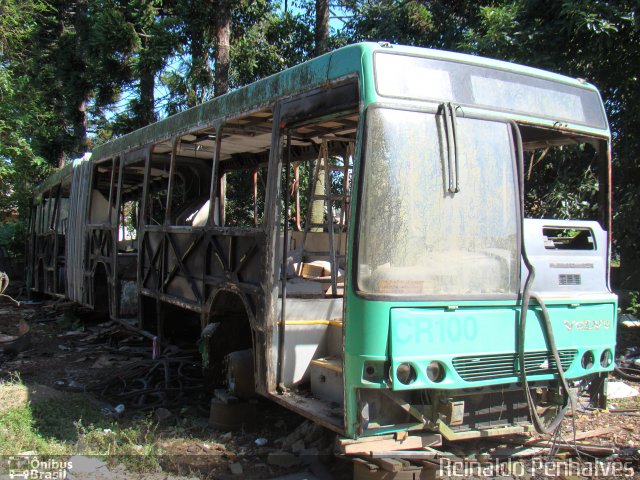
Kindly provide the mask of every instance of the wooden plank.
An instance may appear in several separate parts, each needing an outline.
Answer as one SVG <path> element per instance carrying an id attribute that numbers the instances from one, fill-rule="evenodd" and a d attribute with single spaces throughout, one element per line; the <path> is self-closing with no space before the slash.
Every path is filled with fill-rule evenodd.
<path id="1" fill-rule="evenodd" d="M 377 471 L 379 468 L 379 466 L 375 464 L 369 462 L 363 459 L 358 457 L 355 457 L 351 459 L 354 463 L 359 464 L 371 471 Z"/>
<path id="2" fill-rule="evenodd" d="M 577 450 L 584 453 L 590 453 L 596 455 L 610 455 L 615 453 L 615 449 L 609 446 L 605 446 L 590 444 L 567 442 L 557 442 L 553 443 L 551 440 L 539 439 L 533 439 L 522 442 L 514 439 L 505 439 L 505 443 L 524 445 L 522 446 L 539 447 L 544 447 L 548 448 L 555 447 L 561 450 L 565 450 L 573 451 Z"/>
<path id="3" fill-rule="evenodd" d="M 593 430 L 585 432 L 578 432 L 575 436 L 575 440 L 580 440 L 608 435 L 619 431 L 615 428 L 609 427 L 602 428 Z M 570 441 L 574 439 L 570 437 Z"/>
<path id="4" fill-rule="evenodd" d="M 368 458 L 374 459 L 379 458 L 392 458 L 402 462 L 409 460 L 419 461 L 428 460 L 435 460 L 443 455 L 439 452 L 433 452 L 421 450 L 402 450 L 398 451 L 382 451 L 372 452 Z"/>
<path id="5" fill-rule="evenodd" d="M 392 439 L 394 438 L 395 434 L 384 434 L 386 435 L 381 435 L 366 437 L 362 437 L 357 439 L 345 438 L 337 438 L 337 445 L 340 447 L 353 444 L 360 443 L 374 442 L 376 441 Z"/>
<path id="6" fill-rule="evenodd" d="M 426 447 L 442 445 L 442 437 L 438 434 L 429 434 L 427 435 L 411 435 L 403 440 L 396 440 L 392 438 L 383 440 L 374 440 L 363 442 L 352 443 L 344 445 L 337 445 L 342 454 L 362 454 L 371 455 L 378 451 L 417 450 Z"/>
<path id="7" fill-rule="evenodd" d="M 413 466 L 394 472 L 383 469 L 373 470 L 369 470 L 364 464 L 357 462 L 353 462 L 353 479 L 358 480 L 435 480 L 436 477 L 431 474 L 437 471 L 426 472 L 421 466 Z M 427 472 L 427 476 L 423 475 Z"/>
<path id="8" fill-rule="evenodd" d="M 527 426 L 522 426 L 500 427 L 491 429 L 474 431 L 454 432 L 443 424 L 441 422 L 439 425 L 441 433 L 447 440 L 452 441 L 466 440 L 480 438 L 486 438 L 511 435 L 516 434 L 521 434 L 527 432 L 529 427 Z"/>
<path id="9" fill-rule="evenodd" d="M 498 448 L 492 453 L 492 457 L 495 458 L 505 459 L 506 458 L 525 458 L 544 454 L 549 452 L 549 447 L 538 447 L 534 446 L 532 447 L 525 447 L 520 449 L 511 447 L 504 447 Z"/>
<path id="10" fill-rule="evenodd" d="M 404 464 L 395 459 L 391 458 L 373 458 L 372 462 L 378 465 L 388 472 L 396 473 L 404 469 Z"/>

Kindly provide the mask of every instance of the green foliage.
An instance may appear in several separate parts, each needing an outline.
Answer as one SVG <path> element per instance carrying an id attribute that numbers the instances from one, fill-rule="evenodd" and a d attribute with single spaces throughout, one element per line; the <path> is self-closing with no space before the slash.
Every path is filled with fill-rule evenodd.
<path id="1" fill-rule="evenodd" d="M 232 9 L 230 88 L 239 87 L 311 58 L 313 54 L 315 0 L 290 0 L 286 14 L 275 0 L 210 1 L 182 0 L 4 0 L 0 5 L 0 207 L 0 220 L 25 214 L 31 187 L 54 166 L 94 145 L 154 121 L 160 113 L 175 113 L 213 97 L 216 20 L 222 7 Z M 589 80 L 600 88 L 611 125 L 616 208 L 614 219 L 616 248 L 640 249 L 640 217 L 636 212 L 640 197 L 637 153 L 640 149 L 640 82 L 634 66 L 640 64 L 639 8 L 636 1 L 532 0 L 432 1 L 408 0 L 342 0 L 341 8 L 348 16 L 344 30 L 332 32 L 330 42 L 333 47 L 360 40 L 386 41 L 466 52 L 513 61 Z M 545 159 L 528 185 L 531 203 L 539 216 L 553 212 L 582 218 L 592 213 L 597 173 L 592 166 L 586 173 L 575 170 L 571 159 L 581 159 L 579 151 Z M 165 97 L 154 98 L 161 91 Z"/>
<path id="2" fill-rule="evenodd" d="M 24 255 L 27 235 L 27 226 L 25 221 L 18 220 L 0 223 L 0 246 L 5 248 L 9 256 L 14 257 L 21 257 Z"/>
<path id="3" fill-rule="evenodd" d="M 235 11 L 232 47 L 232 69 L 231 76 L 233 86 L 241 86 L 249 83 L 300 63 L 310 58 L 313 50 L 313 34 L 305 17 L 300 13 L 295 15 L 290 12 L 281 16 L 272 3 L 265 0 L 244 3 Z"/>
<path id="4" fill-rule="evenodd" d="M 629 291 L 629 304 L 625 311 L 625 312 L 636 316 L 640 315 L 640 292 L 636 291 Z"/>
<path id="5" fill-rule="evenodd" d="M 525 178 L 527 216 L 535 218 L 590 219 L 598 218 L 598 185 L 597 166 L 595 152 L 591 146 L 583 144 L 575 146 L 565 146 L 551 150 L 536 150 L 526 161 L 525 169 L 528 169 Z"/>

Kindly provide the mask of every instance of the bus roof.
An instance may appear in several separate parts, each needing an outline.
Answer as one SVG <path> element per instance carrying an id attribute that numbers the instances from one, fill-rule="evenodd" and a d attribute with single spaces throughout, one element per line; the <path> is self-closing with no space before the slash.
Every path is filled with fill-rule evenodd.
<path id="1" fill-rule="evenodd" d="M 340 79 L 360 74 L 362 69 L 363 57 L 370 57 L 375 51 L 390 51 L 487 67 L 545 79 L 579 88 L 597 91 L 593 86 L 569 77 L 538 69 L 512 63 L 465 54 L 424 48 L 394 45 L 383 43 L 365 42 L 346 46 L 230 92 L 224 95 L 108 142 L 94 149 L 93 156 L 97 160 L 122 152 L 130 150 L 208 125 L 214 118 L 220 118 L 272 103 L 274 98 L 286 98 Z"/>
<path id="2" fill-rule="evenodd" d="M 384 43 L 363 42 L 346 46 L 232 91 L 226 94 L 105 143 L 95 148 L 92 153 L 92 159 L 99 160 L 135 149 L 210 125 L 215 120 L 272 104 L 276 98 L 285 98 L 346 78 L 356 76 L 363 72 L 363 64 L 378 51 L 390 52 L 475 65 L 544 79 L 582 89 L 587 89 L 598 92 L 594 86 L 576 79 L 543 70 L 503 61 L 465 54 L 425 48 L 395 45 Z M 50 188 L 71 174 L 71 164 L 45 181 L 37 190 L 41 192 Z"/>

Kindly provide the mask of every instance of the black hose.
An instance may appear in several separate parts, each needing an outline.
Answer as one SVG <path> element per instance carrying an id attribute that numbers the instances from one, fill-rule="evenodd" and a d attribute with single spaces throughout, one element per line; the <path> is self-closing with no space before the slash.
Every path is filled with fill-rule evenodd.
<path id="1" fill-rule="evenodd" d="M 535 276 L 535 269 L 529 261 L 523 247 L 523 258 L 529 272 L 523 293 L 518 344 L 518 349 L 520 368 L 520 377 L 532 420 L 537 432 L 547 434 L 553 432 L 564 418 L 569 407 L 574 408 L 573 402 L 574 400 L 570 393 L 569 386 L 564 373 L 553 333 L 553 329 L 546 306 L 541 298 L 530 290 Z M 550 424 L 546 425 L 538 414 L 536 408 L 527 379 L 525 363 L 525 338 L 526 320 L 529 304 L 532 297 L 541 308 L 546 337 L 554 358 L 560 382 L 563 388 L 563 404 Z"/>
<path id="2" fill-rule="evenodd" d="M 614 374 L 620 378 L 626 380 L 636 382 L 640 382 L 640 368 L 622 366 L 616 365 L 614 368 Z"/>
<path id="3" fill-rule="evenodd" d="M 521 234 L 521 243 L 522 257 L 526 267 L 529 272 L 522 293 L 518 342 L 519 374 L 531 418 L 537 432 L 547 434 L 553 432 L 565 417 L 568 407 L 574 408 L 573 398 L 571 396 L 568 383 L 565 377 L 555 339 L 552 326 L 546 306 L 541 298 L 531 290 L 535 277 L 535 269 L 527 255 L 525 244 L 524 217 L 525 213 L 524 204 L 524 162 L 522 152 L 522 140 L 518 125 L 514 122 L 510 122 L 516 137 L 520 194 Z M 537 412 L 536 406 L 529 387 L 526 371 L 525 355 L 526 320 L 531 297 L 535 300 L 541 308 L 546 338 L 554 358 L 559 378 L 563 388 L 563 404 L 550 424 L 545 426 L 544 422 Z"/>

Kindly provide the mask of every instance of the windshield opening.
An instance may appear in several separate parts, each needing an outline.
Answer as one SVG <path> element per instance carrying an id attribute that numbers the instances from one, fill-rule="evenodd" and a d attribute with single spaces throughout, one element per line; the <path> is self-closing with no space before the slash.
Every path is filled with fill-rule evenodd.
<path id="1" fill-rule="evenodd" d="M 390 109 L 376 108 L 369 110 L 363 191 L 361 201 L 357 270 L 357 284 L 360 292 L 373 295 L 442 296 L 512 295 L 517 292 L 519 275 L 518 210 L 513 144 L 509 125 L 498 122 L 423 113 Z M 455 170 L 456 188 L 451 188 L 450 135 L 452 120 L 455 124 Z"/>
<path id="2" fill-rule="evenodd" d="M 606 168 L 606 143 L 590 137 L 581 136 L 574 133 L 561 132 L 530 126 L 520 126 L 523 142 L 525 198 L 525 217 L 567 220 L 600 220 L 604 229 L 608 229 L 608 225 L 603 220 L 603 209 L 607 208 L 606 199 L 602 198 L 603 191 L 601 187 L 602 177 Z"/>

